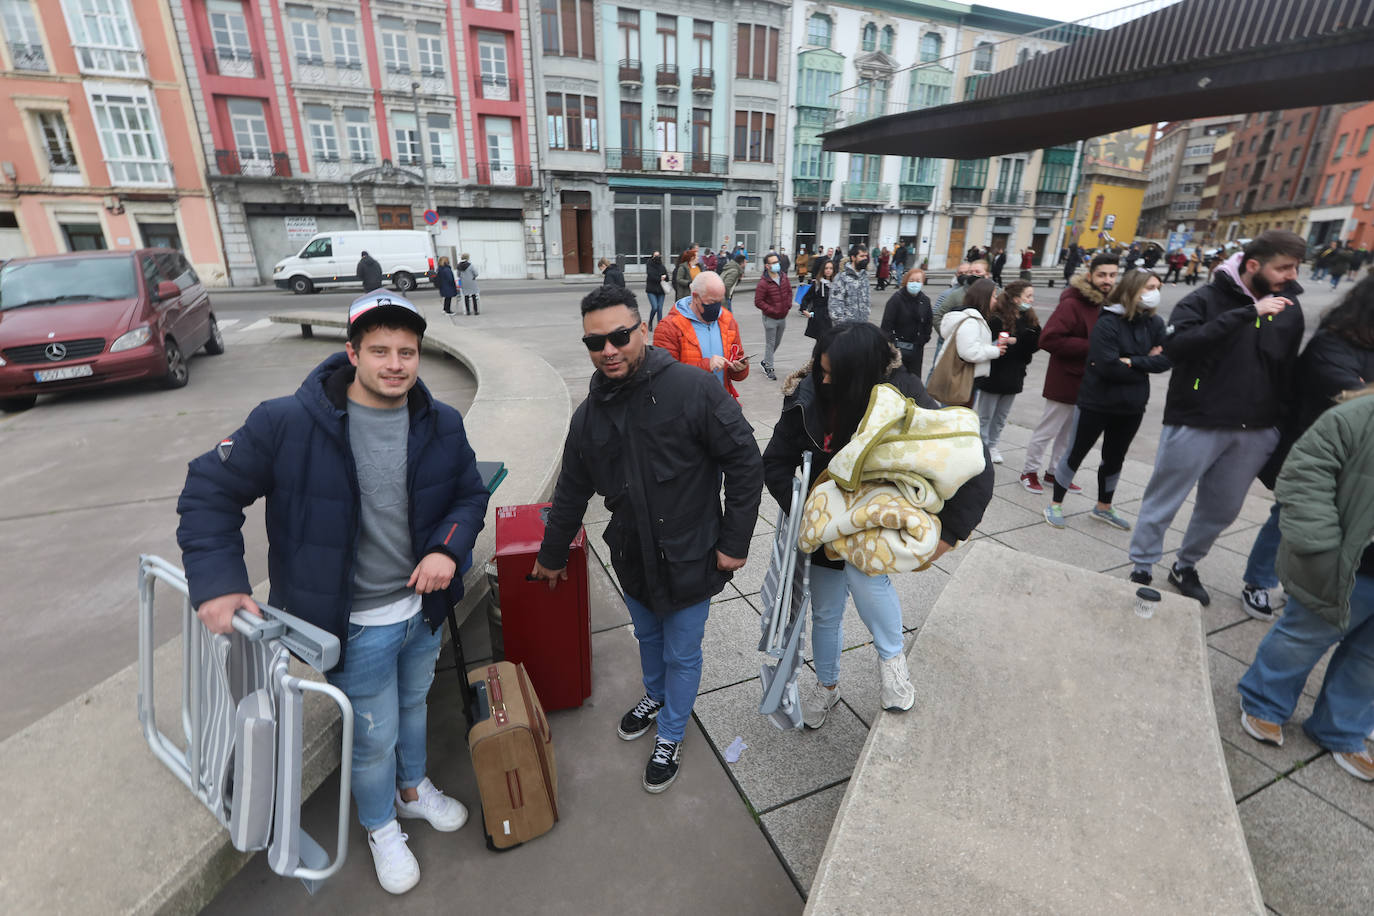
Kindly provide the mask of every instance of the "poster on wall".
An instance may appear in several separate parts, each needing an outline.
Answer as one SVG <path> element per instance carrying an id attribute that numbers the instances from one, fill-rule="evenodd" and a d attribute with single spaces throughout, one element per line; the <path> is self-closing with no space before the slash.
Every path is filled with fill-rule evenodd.
<path id="1" fill-rule="evenodd" d="M 288 241 L 295 243 L 305 243 L 318 233 L 316 218 L 312 216 L 286 216 L 284 220 L 286 237 Z"/>

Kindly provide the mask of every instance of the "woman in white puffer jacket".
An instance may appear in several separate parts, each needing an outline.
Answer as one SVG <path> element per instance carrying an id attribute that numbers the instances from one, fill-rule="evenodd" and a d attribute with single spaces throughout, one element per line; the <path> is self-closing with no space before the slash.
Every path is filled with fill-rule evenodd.
<path id="1" fill-rule="evenodd" d="M 940 334 L 946 340 L 955 339 L 958 357 L 974 365 L 974 378 L 980 378 L 989 375 L 991 361 L 1002 356 L 1015 339 L 1008 337 L 993 341 L 987 319 L 997 286 L 991 279 L 983 278 L 976 281 L 967 291 L 957 309 L 947 312 L 941 321 Z"/>

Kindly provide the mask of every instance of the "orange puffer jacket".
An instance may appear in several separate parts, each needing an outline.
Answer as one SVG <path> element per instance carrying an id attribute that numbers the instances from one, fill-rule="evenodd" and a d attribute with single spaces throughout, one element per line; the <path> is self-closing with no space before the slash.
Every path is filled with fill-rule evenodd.
<path id="1" fill-rule="evenodd" d="M 710 372 L 709 360 L 703 357 L 695 329 L 689 319 L 674 307 L 659 323 L 654 332 L 653 345 L 666 351 L 678 361 Z M 722 309 L 717 322 L 721 331 L 723 347 L 727 358 L 733 354 L 744 355 L 738 324 L 730 311 Z M 746 379 L 750 370 L 747 364 L 738 372 L 726 368 L 724 387 L 732 397 L 738 399 L 739 395 L 732 382 Z"/>

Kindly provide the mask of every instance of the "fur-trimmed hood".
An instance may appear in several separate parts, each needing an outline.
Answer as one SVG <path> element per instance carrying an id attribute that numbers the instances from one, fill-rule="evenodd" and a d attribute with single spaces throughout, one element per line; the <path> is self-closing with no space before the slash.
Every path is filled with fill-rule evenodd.
<path id="1" fill-rule="evenodd" d="M 1107 298 L 1092 285 L 1089 273 L 1082 273 L 1074 276 L 1070 282 L 1070 286 L 1080 293 L 1089 303 L 1100 307 L 1108 304 Z"/>

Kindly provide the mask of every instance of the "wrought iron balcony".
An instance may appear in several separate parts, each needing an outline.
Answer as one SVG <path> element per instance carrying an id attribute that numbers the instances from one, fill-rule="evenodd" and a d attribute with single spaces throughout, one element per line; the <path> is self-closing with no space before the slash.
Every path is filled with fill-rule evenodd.
<path id="1" fill-rule="evenodd" d="M 899 201 L 900 205 L 928 206 L 932 203 L 935 187 L 929 184 L 916 184 L 904 183 L 899 186 Z"/>
<path id="2" fill-rule="evenodd" d="M 976 206 L 981 204 L 984 192 L 984 188 L 967 188 L 953 187 L 950 192 L 950 203 L 955 204 L 968 205 L 972 205 Z"/>
<path id="3" fill-rule="evenodd" d="M 828 200 L 831 193 L 832 179 L 811 179 L 793 178 L 793 189 L 794 197 L 803 200 L 814 200 L 818 198 Z"/>
<path id="4" fill-rule="evenodd" d="M 261 62 L 252 52 L 244 50 L 236 50 L 225 48 L 205 48 L 203 56 L 207 72 L 213 75 L 246 78 L 260 78 L 264 75 Z"/>
<path id="5" fill-rule="evenodd" d="M 217 169 L 221 175 L 239 175 L 253 177 L 291 177 L 289 156 L 284 152 L 216 150 L 215 155 Z"/>
<path id="6" fill-rule="evenodd" d="M 680 86 L 678 67 L 674 64 L 659 64 L 656 69 L 656 84 L 659 88 L 676 90 Z"/>
<path id="7" fill-rule="evenodd" d="M 885 203 L 890 201 L 893 187 L 887 183 L 868 181 L 846 181 L 842 183 L 841 199 L 845 201 L 856 202 Z"/>
<path id="8" fill-rule="evenodd" d="M 833 127 L 839 115 L 839 110 L 835 108 L 811 105 L 803 102 L 797 106 L 798 121 L 801 126 L 824 128 Z"/>
<path id="9" fill-rule="evenodd" d="M 709 68 L 697 68 L 692 70 L 692 91 L 702 93 L 710 93 L 714 91 L 714 78 L 713 69 Z"/>
<path id="10" fill-rule="evenodd" d="M 662 152 L 652 149 L 606 148 L 606 169 L 615 171 L 646 172 L 665 174 L 688 172 L 702 174 L 725 175 L 728 170 L 729 158 L 723 155 L 698 154 L 683 152 Z M 665 168 L 664 163 L 670 156 L 680 164 L 681 168 Z"/>
<path id="11" fill-rule="evenodd" d="M 474 78 L 474 82 L 478 97 L 491 100 L 512 101 L 518 100 L 518 88 L 514 81 L 507 76 L 484 74 Z"/>
<path id="12" fill-rule="evenodd" d="M 1067 202 L 1067 192 L 1044 191 L 1036 191 L 1035 200 L 1035 206 L 1038 208 L 1061 208 L 1065 206 Z"/>
<path id="13" fill-rule="evenodd" d="M 527 165 L 521 165 L 505 162 L 491 163 L 487 161 L 477 161 L 476 166 L 477 184 L 495 186 L 530 187 L 534 185 L 532 167 Z"/>
<path id="14" fill-rule="evenodd" d="M 691 154 L 689 163 L 690 169 L 693 173 L 723 175 L 728 171 L 728 157 L 723 155 Z"/>
<path id="15" fill-rule="evenodd" d="M 988 206 L 1021 207 L 1027 206 L 1030 201 L 1030 192 L 1017 189 L 994 188 L 989 195 Z"/>
<path id="16" fill-rule="evenodd" d="M 9 45 L 10 55 L 16 70 L 33 70 L 44 71 L 48 69 L 44 50 L 41 44 L 32 44 L 11 41 Z"/>
<path id="17" fill-rule="evenodd" d="M 621 59 L 618 65 L 619 74 L 618 81 L 623 85 L 641 85 L 643 80 L 641 60 L 633 59 Z"/>

